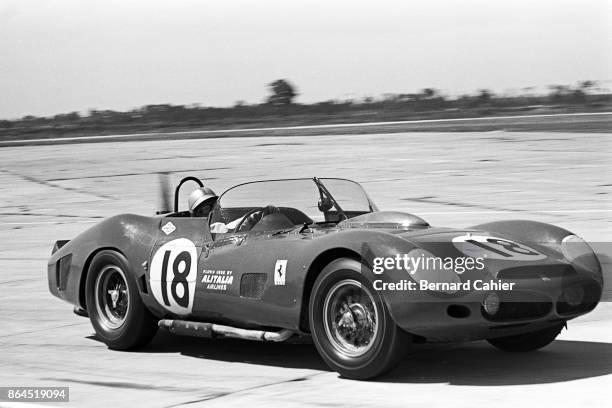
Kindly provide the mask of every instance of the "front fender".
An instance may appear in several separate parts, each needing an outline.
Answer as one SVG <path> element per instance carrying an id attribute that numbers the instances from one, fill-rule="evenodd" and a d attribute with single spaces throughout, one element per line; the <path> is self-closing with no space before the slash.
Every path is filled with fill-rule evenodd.
<path id="1" fill-rule="evenodd" d="M 543 245 L 552 244 L 560 244 L 564 237 L 574 234 L 569 231 L 554 225 L 530 220 L 505 220 L 486 223 L 477 225 L 469 228 L 471 229 L 497 233 L 511 236 L 517 239 Z"/>

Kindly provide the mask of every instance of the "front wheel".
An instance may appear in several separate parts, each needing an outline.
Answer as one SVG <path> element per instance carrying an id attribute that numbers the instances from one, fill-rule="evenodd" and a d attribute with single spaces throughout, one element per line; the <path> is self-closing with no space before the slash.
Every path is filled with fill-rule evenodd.
<path id="1" fill-rule="evenodd" d="M 140 297 L 135 279 L 130 272 L 129 263 L 123 255 L 114 251 L 104 250 L 99 253 L 93 258 L 86 281 L 86 303 L 90 319 L 98 338 L 113 349 L 124 350 L 136 348 L 147 344 L 153 337 L 157 330 L 156 320 L 143 303 Z"/>
<path id="2" fill-rule="evenodd" d="M 534 332 L 486 340 L 495 347 L 505 351 L 514 352 L 527 352 L 536 350 L 544 347 L 554 341 L 563 328 L 564 324 L 560 324 L 546 329 Z"/>
<path id="3" fill-rule="evenodd" d="M 309 318 L 311 331 L 315 345 L 320 355 L 330 367 L 345 377 L 355 379 L 367 379 L 380 375 L 394 367 L 402 359 L 409 337 L 393 321 L 386 306 L 379 295 L 361 272 L 362 265 L 356 260 L 345 258 L 334 260 L 325 267 L 315 281 L 309 303 Z"/>

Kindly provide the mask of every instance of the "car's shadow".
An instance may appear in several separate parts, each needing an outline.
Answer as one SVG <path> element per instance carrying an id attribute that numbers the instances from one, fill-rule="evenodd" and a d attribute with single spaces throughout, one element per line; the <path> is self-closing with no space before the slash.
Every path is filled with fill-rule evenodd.
<path id="1" fill-rule="evenodd" d="M 498 350 L 483 341 L 450 345 L 432 345 L 414 346 L 396 369 L 375 380 L 379 382 L 410 383 L 448 383 L 456 385 L 467 385 L 488 386 L 551 383 L 594 377 L 612 373 L 612 343 L 558 340 L 544 349 L 529 353 L 509 353 Z M 178 353 L 189 357 L 272 366 L 330 371 L 311 343 L 290 344 L 284 343 L 278 344 L 226 339 L 214 340 L 175 336 L 161 330 L 151 344 L 141 351 L 149 353 Z"/>
<path id="2" fill-rule="evenodd" d="M 293 368 L 301 368 L 317 370 L 329 370 L 318 354 L 313 344 L 307 340 L 296 343 L 271 343 L 234 339 L 209 339 L 174 335 L 160 329 L 150 345 L 139 351 L 150 353 L 178 353 L 185 356 L 222 361 Z"/>
<path id="3" fill-rule="evenodd" d="M 500 351 L 484 341 L 465 343 L 453 347 L 443 348 L 431 348 L 425 352 L 411 354 L 404 359 L 396 369 L 378 380 L 382 382 L 419 383 L 439 383 L 443 382 L 458 385 L 492 386 L 553 383 L 600 376 L 612 373 L 612 343 L 557 340 L 544 349 L 528 353 L 513 353 Z"/>

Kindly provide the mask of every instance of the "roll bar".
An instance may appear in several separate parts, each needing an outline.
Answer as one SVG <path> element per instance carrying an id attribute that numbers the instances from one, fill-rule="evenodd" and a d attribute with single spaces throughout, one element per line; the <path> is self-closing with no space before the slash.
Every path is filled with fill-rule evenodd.
<path id="1" fill-rule="evenodd" d="M 193 181 L 199 185 L 199 187 L 204 187 L 203 182 L 199 179 L 193 176 L 187 176 L 189 177 L 184 177 L 179 183 L 175 189 L 174 200 L 174 213 L 178 212 L 179 198 L 179 194 L 181 186 L 185 183 L 189 181 Z"/>

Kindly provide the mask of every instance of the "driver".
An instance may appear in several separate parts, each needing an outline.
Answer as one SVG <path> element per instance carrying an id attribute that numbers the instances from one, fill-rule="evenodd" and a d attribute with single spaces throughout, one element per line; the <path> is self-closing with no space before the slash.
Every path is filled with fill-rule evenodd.
<path id="1" fill-rule="evenodd" d="M 188 199 L 189 211 L 193 217 L 208 217 L 212 209 L 218 198 L 218 197 L 213 190 L 207 187 L 200 187 L 191 193 Z"/>
<path id="2" fill-rule="evenodd" d="M 211 232 L 216 233 L 238 232 L 251 230 L 262 218 L 275 212 L 279 212 L 278 208 L 272 205 L 268 205 L 260 210 L 252 213 L 245 219 L 245 216 L 240 217 L 226 224 L 219 222 L 211 224 Z M 235 232 L 235 229 L 240 225 L 240 230 Z"/>
<path id="3" fill-rule="evenodd" d="M 248 231 L 252 228 L 264 217 L 275 212 L 279 211 L 277 207 L 269 205 L 260 210 L 252 213 L 245 220 L 244 216 L 225 224 L 221 222 L 216 222 L 211 224 L 210 229 L 212 233 L 223 233 L 232 232 L 240 225 L 240 231 Z M 218 197 L 213 190 L 207 187 L 202 187 L 193 191 L 188 198 L 189 210 L 193 217 L 208 217 L 214 206 L 217 201 Z"/>

